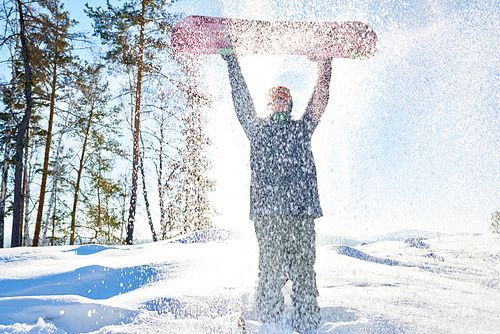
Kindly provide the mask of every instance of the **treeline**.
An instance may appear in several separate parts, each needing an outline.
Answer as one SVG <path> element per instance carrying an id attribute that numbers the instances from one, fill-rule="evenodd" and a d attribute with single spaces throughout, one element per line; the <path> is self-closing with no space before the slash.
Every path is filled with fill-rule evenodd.
<path id="1" fill-rule="evenodd" d="M 206 176 L 211 164 L 203 152 L 211 142 L 204 132 L 205 114 L 212 100 L 198 88 L 197 59 L 180 54 L 171 48 L 169 41 L 172 28 L 181 17 L 170 12 L 171 0 L 131 0 L 115 7 L 107 1 L 106 6 L 93 8 L 86 5 L 85 13 L 92 20 L 93 37 L 79 32 L 78 25 L 60 0 L 2 0 L 1 16 L 2 30 L 0 49 L 3 54 L 1 91 L 3 106 L 0 116 L 1 169 L 0 210 L 0 248 L 4 246 L 5 218 L 12 217 L 11 247 L 92 243 L 133 244 L 138 211 L 137 201 L 141 198 L 153 241 L 163 240 L 188 232 L 212 227 L 211 217 L 216 213 L 207 197 L 215 188 L 215 182 Z M 77 55 L 81 49 L 94 50 L 90 59 L 82 59 Z"/>

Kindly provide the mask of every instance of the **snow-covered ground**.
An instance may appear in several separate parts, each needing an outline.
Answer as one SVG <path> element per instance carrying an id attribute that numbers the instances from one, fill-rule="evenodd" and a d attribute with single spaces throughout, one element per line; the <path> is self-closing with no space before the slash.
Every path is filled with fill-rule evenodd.
<path id="1" fill-rule="evenodd" d="M 98 245 L 0 249 L 0 333 L 245 333 L 292 333 L 287 312 L 282 324 L 264 326 L 256 321 L 253 298 L 257 277 L 257 244 L 254 235 L 244 236 L 229 231 L 214 230 L 186 236 L 175 241 L 112 247 Z M 396 241 L 384 241 L 354 246 L 327 243 L 333 238 L 319 237 L 316 266 L 322 316 L 322 323 L 318 333 L 498 333 L 500 326 L 500 235 L 448 236 L 423 240 L 419 238 Z M 288 302 L 290 289 L 288 285 L 283 289 Z"/>

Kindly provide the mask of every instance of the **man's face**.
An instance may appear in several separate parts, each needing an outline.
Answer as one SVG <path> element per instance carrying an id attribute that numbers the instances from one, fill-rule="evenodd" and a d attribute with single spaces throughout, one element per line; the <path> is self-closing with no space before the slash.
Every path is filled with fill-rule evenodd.
<path id="1" fill-rule="evenodd" d="M 288 101 L 283 98 L 283 97 L 280 96 L 274 100 L 273 103 L 273 112 L 285 112 L 289 111 L 289 106 Z"/>

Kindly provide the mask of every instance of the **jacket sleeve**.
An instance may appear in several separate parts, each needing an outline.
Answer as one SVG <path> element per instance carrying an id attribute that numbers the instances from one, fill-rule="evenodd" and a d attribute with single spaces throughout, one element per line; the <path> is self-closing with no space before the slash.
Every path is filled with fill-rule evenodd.
<path id="1" fill-rule="evenodd" d="M 236 55 L 232 54 L 225 54 L 221 57 L 227 62 L 230 85 L 231 85 L 233 104 L 239 121 L 243 128 L 248 138 L 251 139 L 255 130 L 257 123 L 256 111 L 246 83 L 243 77 Z"/>
<path id="2" fill-rule="evenodd" d="M 329 89 L 331 77 L 332 69 L 331 59 L 320 59 L 318 62 L 318 78 L 314 88 L 313 93 L 309 101 L 305 112 L 302 117 L 302 121 L 311 122 L 315 125 L 319 122 L 325 110 L 328 103 L 329 97 Z"/>

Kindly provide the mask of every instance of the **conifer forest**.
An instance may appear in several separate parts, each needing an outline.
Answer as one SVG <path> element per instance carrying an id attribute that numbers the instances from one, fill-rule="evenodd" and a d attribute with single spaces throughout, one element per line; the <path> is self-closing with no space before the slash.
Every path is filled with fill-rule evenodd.
<path id="1" fill-rule="evenodd" d="M 101 6 L 93 7 L 87 4 L 84 11 L 92 24 L 92 32 L 83 31 L 62 0 L 2 0 L 0 11 L 2 31 L 0 37 L 1 64 L 0 83 L 1 101 L 0 118 L 1 168 L 0 223 L 0 248 L 6 247 L 4 240 L 6 229 L 12 225 L 11 246 L 42 246 L 88 244 L 134 244 L 134 228 L 140 216 L 148 220 L 152 241 L 169 239 L 184 233 L 212 227 L 212 217 L 217 213 L 209 201 L 209 195 L 215 188 L 215 182 L 207 174 L 211 167 L 205 151 L 211 143 L 205 131 L 206 113 L 211 104 L 211 97 L 198 87 L 197 58 L 176 53 L 170 46 L 170 35 L 173 27 L 180 17 L 169 10 L 173 2 L 166 0 L 137 0 L 113 3 L 103 1 Z"/>

